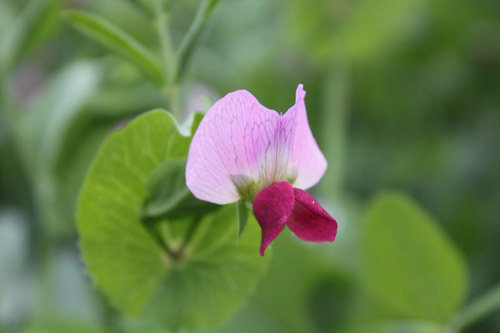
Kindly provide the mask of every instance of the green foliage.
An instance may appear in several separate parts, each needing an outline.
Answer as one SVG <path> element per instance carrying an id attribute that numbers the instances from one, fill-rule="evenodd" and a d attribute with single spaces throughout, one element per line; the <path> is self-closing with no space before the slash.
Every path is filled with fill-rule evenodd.
<path id="1" fill-rule="evenodd" d="M 50 34 L 56 24 L 60 7 L 60 1 L 56 0 L 41 0 L 37 1 L 32 1 L 28 3 L 19 17 L 5 35 L 0 40 L 0 71 L 16 64 L 24 55 L 35 47 Z"/>
<path id="2" fill-rule="evenodd" d="M 155 216 L 167 213 L 177 206 L 181 200 L 188 196 L 189 191 L 185 185 L 185 180 L 184 173 L 186 160 L 181 158 L 177 159 L 169 159 L 164 162 L 152 172 L 148 179 L 148 187 L 150 192 L 150 196 L 146 202 L 143 214 L 147 216 Z"/>
<path id="3" fill-rule="evenodd" d="M 439 229 L 434 220 L 423 211 L 411 200 L 403 195 L 395 193 L 386 193 L 378 196 L 368 210 L 362 238 L 365 273 L 364 279 L 368 287 L 379 301 L 393 311 L 396 315 L 405 316 L 415 319 L 442 322 L 449 320 L 451 316 L 463 302 L 466 289 L 466 274 L 463 261 L 453 245 Z"/>
<path id="4" fill-rule="evenodd" d="M 372 57 L 390 49 L 396 39 L 404 37 L 406 31 L 411 30 L 412 26 L 416 21 L 417 16 L 425 7 L 427 0 L 363 0 L 353 5 L 352 11 L 340 28 L 336 37 L 333 41 L 332 51 L 342 54 L 348 59 L 352 60 L 365 59 Z"/>
<path id="5" fill-rule="evenodd" d="M 152 3 L 154 1 L 150 0 L 127 0 L 127 2 L 131 4 L 133 6 L 138 9 L 144 14 L 148 16 L 153 16 L 154 12 L 154 7 Z"/>
<path id="6" fill-rule="evenodd" d="M 142 311 L 144 319 L 162 323 L 166 327 L 177 328 L 213 325 L 240 307 L 245 301 L 266 265 L 267 260 L 258 256 L 259 230 L 254 219 L 237 247 L 235 240 L 237 233 L 235 207 L 224 207 L 210 214 L 199 215 L 196 211 L 182 218 L 161 221 L 152 228 L 146 228 L 141 218 L 144 201 L 149 198 L 152 183 L 155 179 L 161 183 L 168 174 L 168 182 L 179 190 L 172 194 L 184 191 L 173 177 L 178 173 L 179 157 L 186 156 L 189 138 L 181 135 L 173 118 L 165 111 L 155 110 L 138 117 L 123 129 L 114 133 L 105 141 L 89 171 L 79 199 L 77 217 L 83 255 L 97 287 L 101 289 L 115 306 L 128 315 L 139 315 Z M 176 201 L 167 195 L 166 202 Z"/>
<path id="7" fill-rule="evenodd" d="M 38 172 L 43 172 L 47 169 L 54 168 L 70 124 L 80 114 L 83 105 L 97 90 L 101 77 L 99 64 L 97 62 L 79 61 L 68 66 L 55 75 L 51 81 L 37 99 L 30 104 L 24 115 L 22 126 L 24 144 L 27 150 L 28 165 L 36 165 Z"/>
<path id="8" fill-rule="evenodd" d="M 260 229 L 255 219 L 251 218 L 249 225 L 237 244 L 235 240 L 237 233 L 235 206 L 231 205 L 220 209 L 216 213 L 204 215 L 198 227 L 185 247 L 186 258 L 177 265 L 170 265 L 168 274 L 144 312 L 144 316 L 172 328 L 191 328 L 212 326 L 219 323 L 246 303 L 248 296 L 253 290 L 265 269 L 271 256 L 261 257 L 257 254 L 260 241 Z M 166 227 L 173 228 L 175 223 L 170 222 Z M 174 239 L 171 244 L 176 244 Z"/>
<path id="9" fill-rule="evenodd" d="M 97 333 L 103 333 L 107 332 L 107 331 L 93 323 L 84 321 L 80 319 L 77 319 L 53 316 L 45 316 L 36 319 L 20 332 L 27 333 L 42 333 L 46 332 L 55 333 L 65 333 L 69 332 L 76 333 L 86 333 L 90 332 Z"/>
<path id="10" fill-rule="evenodd" d="M 149 195 L 145 203 L 142 214 L 145 218 L 157 217 L 162 216 L 166 218 L 178 217 L 186 215 L 195 215 L 202 214 L 217 208 L 219 206 L 203 201 L 197 200 L 192 194 L 186 186 L 185 173 L 186 158 L 178 158 L 176 159 L 169 159 L 162 163 L 152 172 L 148 179 Z"/>
<path id="11" fill-rule="evenodd" d="M 82 171 L 87 167 L 89 160 L 89 153 L 83 160 L 79 156 L 87 152 L 84 143 L 91 143 L 92 149 L 96 148 L 95 138 L 96 128 L 86 131 L 84 139 L 80 138 L 80 149 L 72 149 L 70 162 L 64 160 L 64 147 L 73 133 L 71 129 L 75 122 L 82 126 L 81 118 L 84 104 L 96 93 L 101 81 L 100 66 L 98 62 L 80 61 L 71 64 L 64 68 L 51 79 L 38 96 L 24 111 L 20 120 L 18 131 L 19 144 L 22 149 L 22 156 L 32 179 L 37 196 L 37 203 L 42 218 L 48 227 L 53 231 L 62 231 L 69 228 L 72 214 L 64 215 L 68 194 L 76 193 L 79 183 L 68 193 L 68 188 L 62 189 L 66 184 L 65 174 L 71 173 L 71 168 L 75 166 L 77 182 L 83 178 Z M 69 195 L 72 201 L 76 197 Z M 71 207 L 75 202 L 71 201 Z M 98 139 L 103 136 L 99 134 Z"/>
<path id="12" fill-rule="evenodd" d="M 78 10 L 69 10 L 65 12 L 65 18 L 77 29 L 92 39 L 100 43 L 111 50 L 118 53 L 127 58 L 152 78 L 156 82 L 162 82 L 162 71 L 158 62 L 152 54 L 142 45 L 121 29 L 103 18 L 93 14 Z"/>
<path id="13" fill-rule="evenodd" d="M 426 8 L 427 0 L 363 0 L 352 2 L 337 0 L 333 1 L 313 0 L 309 1 L 295 0 L 292 7 L 290 22 L 297 35 L 297 42 L 304 43 L 311 49 L 313 54 L 326 62 L 330 62 L 333 55 L 336 59 L 340 59 L 344 62 L 350 63 L 373 58 L 385 52 L 389 52 L 398 40 L 404 39 L 412 29 L 418 20 L 419 16 Z M 296 24 L 300 20 L 301 24 Z"/>
<path id="14" fill-rule="evenodd" d="M 180 45 L 178 53 L 178 70 L 176 74 L 176 79 L 179 79 L 183 77 L 188 63 L 197 45 L 204 27 L 211 13 L 217 4 L 219 0 L 203 0 L 203 1 L 198 9 L 194 19 L 191 24 L 187 32 Z"/>
<path id="15" fill-rule="evenodd" d="M 244 230 L 248 221 L 249 214 L 248 209 L 246 205 L 246 199 L 244 198 L 238 201 L 237 205 L 237 209 L 238 229 L 238 237 L 240 237 Z"/>

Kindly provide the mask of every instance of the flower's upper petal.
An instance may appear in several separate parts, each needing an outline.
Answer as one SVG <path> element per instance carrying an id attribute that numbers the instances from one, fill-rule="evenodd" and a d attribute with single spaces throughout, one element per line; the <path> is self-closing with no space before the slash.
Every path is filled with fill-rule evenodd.
<path id="1" fill-rule="evenodd" d="M 241 193 L 247 184 L 259 183 L 259 177 L 266 173 L 271 173 L 275 170 L 274 153 L 280 117 L 278 113 L 262 106 L 252 94 L 244 90 L 239 90 L 227 95 L 212 106 L 203 119 L 194 136 L 190 147 L 186 169 L 186 180 L 187 186 L 195 196 L 199 199 L 219 204 L 224 204 L 236 201 L 246 193 Z"/>
<path id="2" fill-rule="evenodd" d="M 326 241 L 333 242 L 336 236 L 337 230 L 337 223 L 333 217 L 328 214 L 310 194 L 300 189 L 294 188 L 295 207 L 292 214 L 287 222 L 288 227 L 300 238 L 307 241 L 316 242 L 321 242 Z"/>
<path id="3" fill-rule="evenodd" d="M 293 184 L 296 188 L 306 189 L 314 185 L 320 180 L 327 168 L 327 162 L 324 156 L 320 150 L 313 136 L 309 126 L 304 100 L 305 94 L 302 83 L 297 87 L 296 96 L 296 103 L 284 115 L 282 121 L 282 131 L 294 133 L 291 142 L 291 159 L 288 166 L 288 173 L 296 178 Z"/>
<path id="4" fill-rule="evenodd" d="M 253 202 L 253 212 L 262 230 L 262 236 L 260 250 L 260 255 L 263 256 L 266 249 L 271 242 L 279 235 L 292 213 L 294 208 L 295 201 L 293 188 L 290 183 L 282 181 L 284 182 L 277 182 L 261 190 L 256 196 Z"/>

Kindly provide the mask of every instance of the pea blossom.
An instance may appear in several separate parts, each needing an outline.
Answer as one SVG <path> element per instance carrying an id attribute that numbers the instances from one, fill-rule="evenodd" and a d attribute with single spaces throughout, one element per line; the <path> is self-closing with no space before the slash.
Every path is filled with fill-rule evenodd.
<path id="1" fill-rule="evenodd" d="M 301 83 L 296 90 L 296 102 L 286 113 L 282 114 L 262 106 L 252 94 L 245 90 L 239 90 L 228 94 L 213 105 L 202 120 L 193 138 L 189 151 L 186 169 L 186 183 L 193 195 L 199 199 L 218 204 L 228 204 L 244 198 L 251 204 L 254 214 L 262 230 L 262 238 L 260 248 L 260 255 L 264 255 L 265 250 L 287 225 L 300 239 L 313 242 L 334 241 L 337 229 L 337 223 L 305 189 L 312 187 L 320 180 L 327 168 L 327 163 L 312 134 L 308 122 L 304 100 L 305 92 Z"/>

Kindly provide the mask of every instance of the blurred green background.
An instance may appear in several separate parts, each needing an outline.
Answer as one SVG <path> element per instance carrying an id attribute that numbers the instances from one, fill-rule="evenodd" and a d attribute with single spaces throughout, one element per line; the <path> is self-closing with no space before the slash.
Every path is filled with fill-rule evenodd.
<path id="1" fill-rule="evenodd" d="M 367 331 L 362 326 L 374 320 L 422 320 L 423 327 L 391 327 L 394 332 L 443 332 L 445 326 L 434 326 L 432 318 L 390 312 L 374 300 L 366 285 L 367 238 L 364 221 L 370 219 L 370 202 L 384 190 L 403 192 L 432 217 L 448 245 L 456 248 L 465 261 L 467 286 L 466 302 L 475 299 L 500 282 L 500 81 L 500 3 L 496 0 L 275 0 L 220 0 L 204 27 L 179 89 L 178 121 L 185 121 L 194 110 L 206 111 L 207 105 L 233 90 L 246 89 L 252 92 L 264 106 L 284 112 L 293 104 L 296 84 L 303 83 L 307 92 L 306 102 L 311 128 L 330 164 L 326 176 L 313 192 L 340 224 L 336 243 L 313 246 L 298 241 L 286 232 L 274 244 L 274 254 L 267 272 L 245 306 L 210 332 L 296 332 Z M 42 332 L 153 331 L 123 319 L 93 287 L 80 256 L 74 216 L 77 196 L 87 169 L 101 142 L 109 133 L 137 115 L 156 107 L 169 108 L 162 90 L 130 61 L 77 31 L 63 14 L 66 9 L 83 9 L 108 19 L 157 55 L 160 46 L 151 21 L 136 5 L 142 1 L 98 0 L 0 0 L 0 78 L 2 87 L 0 122 L 0 330 Z M 179 45 L 201 1 L 192 0 L 172 1 L 169 10 L 173 45 Z M 500 332 L 500 316 L 498 311 L 467 327 L 468 332 Z M 417 246 L 429 249 L 429 257 L 433 256 L 432 240 L 422 238 Z M 406 243 L 394 251 L 406 255 Z M 443 284 L 454 283 L 454 276 L 447 276 Z M 395 284 L 406 275 L 395 272 Z"/>

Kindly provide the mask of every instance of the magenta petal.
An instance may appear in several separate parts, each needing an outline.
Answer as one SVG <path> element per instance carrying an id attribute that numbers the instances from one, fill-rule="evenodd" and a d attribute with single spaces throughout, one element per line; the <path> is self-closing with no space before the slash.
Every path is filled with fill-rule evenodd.
<path id="1" fill-rule="evenodd" d="M 295 205 L 294 208 L 293 213 L 287 222 L 288 227 L 300 238 L 307 241 L 315 242 L 334 241 L 337 231 L 337 223 L 333 217 L 329 215 L 311 195 L 300 189 L 294 188 Z"/>
<path id="2" fill-rule="evenodd" d="M 277 182 L 261 190 L 256 196 L 253 202 L 253 208 L 254 214 L 262 230 L 262 236 L 260 250 L 260 255 L 263 256 L 266 249 L 271 242 L 279 235 L 292 213 L 295 205 L 294 190 L 290 183 L 286 182 Z"/>

